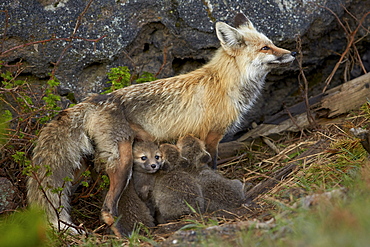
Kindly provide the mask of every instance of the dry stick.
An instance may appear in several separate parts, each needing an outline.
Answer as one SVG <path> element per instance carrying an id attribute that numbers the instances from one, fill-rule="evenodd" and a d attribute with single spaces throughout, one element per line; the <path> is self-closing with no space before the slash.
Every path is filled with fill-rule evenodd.
<path id="1" fill-rule="evenodd" d="M 51 63 L 55 66 L 54 67 L 50 75 L 50 77 L 51 79 L 55 77 L 55 74 L 57 70 L 58 66 L 59 66 L 62 59 L 69 48 L 72 47 L 72 43 L 70 41 L 69 45 L 66 46 L 63 50 L 56 63 Z"/>
<path id="2" fill-rule="evenodd" d="M 355 16 L 349 11 L 348 10 L 342 3 L 341 6 L 344 10 L 345 10 L 347 14 L 351 16 L 354 20 L 359 21 L 357 17 Z M 368 34 L 370 31 L 370 29 L 362 25 L 362 24 L 361 22 L 361 26 Z"/>
<path id="3" fill-rule="evenodd" d="M 364 73 L 366 74 L 367 72 L 365 68 L 361 59 L 361 57 L 355 44 L 362 40 L 363 38 L 367 36 L 370 31 L 366 28 L 362 26 L 362 23 L 360 23 L 362 28 L 366 30 L 366 34 L 354 42 L 352 47 L 354 54 L 353 60 L 352 64 L 358 63 Z M 354 16 L 342 5 L 341 5 L 342 7 L 352 18 L 358 22 L 358 19 Z M 347 28 L 347 32 L 346 32 L 348 35 L 353 32 L 352 31 L 348 22 L 346 20 Z M 345 77 L 345 81 L 349 81 L 347 79 L 347 74 L 350 74 L 347 72 L 348 66 L 345 66 L 345 71 L 344 75 Z"/>
<path id="4" fill-rule="evenodd" d="M 353 45 L 354 50 L 357 57 L 358 62 L 361 68 L 366 75 L 367 71 L 363 63 L 357 48 L 355 45 Z M 355 41 L 354 40 L 354 44 L 357 44 L 359 42 L 369 35 L 370 31 L 370 29 L 366 28 L 367 27 L 362 26 L 362 23 L 360 23 L 362 28 L 367 32 L 363 35 L 363 36 L 359 38 Z M 359 20 L 351 14 L 347 9 L 343 7 L 346 12 L 353 18 L 357 21 Z"/>
<path id="5" fill-rule="evenodd" d="M 343 62 L 344 58 L 350 50 L 355 41 L 355 36 L 358 32 L 359 30 L 362 26 L 362 24 L 367 16 L 368 15 L 370 14 L 370 11 L 363 15 L 358 25 L 354 31 L 350 33 L 349 33 L 347 29 L 340 20 L 338 16 L 330 9 L 324 6 L 318 6 L 321 7 L 327 10 L 333 14 L 346 33 L 347 35 L 348 42 L 345 50 L 336 64 L 332 72 L 331 73 L 325 81 L 325 86 L 322 92 L 324 93 L 325 92 L 341 63 Z"/>
<path id="6" fill-rule="evenodd" d="M 99 187 L 95 193 L 92 193 L 95 188 L 100 180 L 101 179 L 100 174 L 101 176 L 102 172 L 100 172 L 98 178 L 96 179 L 95 180 L 92 186 L 89 186 L 89 188 L 88 192 L 84 192 L 84 194 L 78 196 L 72 203 L 74 203 L 78 201 L 78 199 L 84 198 L 88 198 L 94 195 L 97 195 L 102 189 L 100 188 Z M 81 175 L 78 182 L 82 180 L 81 178 L 83 176 Z M 90 169 L 88 168 L 85 170 L 87 171 Z"/>
<path id="7" fill-rule="evenodd" d="M 135 69 L 136 71 L 137 67 L 136 69 L 136 64 L 130 56 L 125 50 L 122 50 L 122 52 L 130 61 L 132 65 Z"/>
<path id="8" fill-rule="evenodd" d="M 334 11 L 333 11 L 329 8 L 328 7 L 316 4 L 318 7 L 323 8 L 327 10 L 332 14 L 334 15 L 334 16 L 337 20 L 340 25 L 341 25 L 347 36 L 347 39 L 350 34 L 347 29 L 341 21 L 339 17 L 336 15 Z"/>
<path id="9" fill-rule="evenodd" d="M 39 186 L 41 191 L 43 194 L 48 203 L 51 205 L 57 216 L 58 221 L 59 223 L 59 214 L 58 210 L 50 200 L 46 193 L 46 192 L 42 186 L 42 182 L 38 175 L 37 175 L 35 171 L 32 171 L 31 173 L 33 178 L 35 179 Z"/>
<path id="10" fill-rule="evenodd" d="M 287 108 L 284 106 L 285 113 L 286 111 L 287 113 L 290 118 L 292 122 L 297 128 L 298 129 L 300 130 L 301 134 L 301 136 L 305 136 L 304 130 L 303 130 L 301 126 L 299 126 L 299 125 L 295 119 L 292 115 L 288 108 Z M 309 114 L 308 111 L 307 114 Z M 307 109 L 307 106 L 306 107 Z"/>
<path id="11" fill-rule="evenodd" d="M 93 0 L 90 0 L 87 5 L 86 5 L 84 9 L 78 17 L 77 20 L 74 31 L 73 32 L 71 36 L 74 36 L 77 32 L 78 29 L 81 25 L 82 19 L 83 17 L 86 13 L 88 9 L 91 5 Z"/>
<path id="12" fill-rule="evenodd" d="M 0 100 L 4 102 L 6 104 L 11 108 L 12 108 L 13 111 L 19 115 L 20 115 L 19 111 L 20 110 L 15 107 L 17 106 L 13 106 L 12 103 L 11 103 L 7 101 L 2 97 L 0 97 Z M 15 103 L 16 101 L 17 103 L 16 98 L 12 92 L 11 96 Z"/>
<path id="13" fill-rule="evenodd" d="M 219 168 L 222 167 L 220 168 L 224 167 L 229 166 L 229 164 L 221 165 L 223 164 L 231 161 L 238 160 L 239 160 L 245 156 L 245 152 L 244 154 L 237 156 L 230 157 L 218 160 L 217 161 L 217 166 L 219 166 Z"/>
<path id="14" fill-rule="evenodd" d="M 270 141 L 270 139 L 264 136 L 262 136 L 262 139 L 267 146 L 275 152 L 275 154 L 279 154 L 280 152 L 280 151 L 272 141 Z"/>
<path id="15" fill-rule="evenodd" d="M 68 49 L 72 47 L 72 40 L 77 36 L 75 36 L 78 30 L 78 29 L 81 25 L 83 16 L 85 15 L 93 0 L 90 0 L 81 13 L 78 17 L 76 23 L 75 27 L 71 35 L 70 36 L 69 45 L 68 45 L 65 47 L 60 55 L 60 56 L 56 63 L 52 64 L 54 65 L 54 67 L 51 73 L 51 78 L 54 78 L 56 72 L 60 63 Z"/>
<path id="16" fill-rule="evenodd" d="M 357 58 L 357 60 L 359 64 L 359 65 L 364 73 L 365 75 L 367 72 L 367 71 L 364 65 L 363 64 L 361 57 L 356 46 L 354 46 L 354 51 Z"/>
<path id="17" fill-rule="evenodd" d="M 299 72 L 300 70 L 299 77 L 297 78 L 302 78 L 304 85 L 304 90 L 303 88 L 305 107 L 306 105 L 307 118 L 311 126 L 317 129 L 318 128 L 318 124 L 316 122 L 312 113 L 311 114 L 311 110 L 308 97 L 308 82 L 306 77 L 304 73 L 303 66 L 302 67 L 303 61 L 302 44 L 301 40 L 299 36 L 297 36 L 296 39 L 297 43 L 298 57 L 297 61 L 299 66 Z M 290 112 L 288 110 L 288 114 L 291 116 Z M 301 133 L 303 133 L 302 130 Z"/>
<path id="18" fill-rule="evenodd" d="M 132 83 L 139 74 L 138 72 L 139 68 L 136 64 L 135 62 L 127 52 L 123 48 L 122 52 L 129 60 L 130 61 L 133 68 L 133 70 L 131 74 L 130 80 L 130 84 L 132 84 Z"/>
<path id="19" fill-rule="evenodd" d="M 73 39 L 86 41 L 91 42 L 97 42 L 106 37 L 108 35 L 104 35 L 99 38 L 95 39 L 89 39 L 78 37 L 63 38 L 59 38 L 51 37 L 53 38 L 37 41 L 31 42 L 13 47 L 1 53 L 0 52 L 0 57 L 3 57 L 8 53 L 15 50 L 29 46 L 36 44 L 45 43 L 53 41 L 65 41 L 69 42 Z"/>

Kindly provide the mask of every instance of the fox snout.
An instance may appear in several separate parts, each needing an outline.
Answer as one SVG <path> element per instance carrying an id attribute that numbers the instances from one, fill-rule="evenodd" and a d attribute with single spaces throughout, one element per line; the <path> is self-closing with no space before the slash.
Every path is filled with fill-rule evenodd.
<path id="1" fill-rule="evenodd" d="M 160 164 L 156 163 L 150 163 L 152 164 L 148 164 L 146 167 L 147 172 L 149 173 L 153 173 L 157 172 L 160 168 Z"/>
<path id="2" fill-rule="evenodd" d="M 285 50 L 283 51 L 285 52 L 268 54 L 263 60 L 265 60 L 265 64 L 269 66 L 270 67 L 279 67 L 288 66 L 295 60 L 295 56 L 298 54 L 295 52 L 291 52 L 287 50 Z"/>
<path id="3" fill-rule="evenodd" d="M 156 164 L 152 164 L 150 165 L 152 169 L 157 169 L 158 165 Z"/>
<path id="4" fill-rule="evenodd" d="M 298 54 L 295 52 L 289 52 L 291 53 L 283 54 L 283 55 L 278 57 L 275 61 L 274 61 L 270 63 L 274 63 L 281 66 L 290 65 L 290 63 L 294 61 L 295 57 Z"/>

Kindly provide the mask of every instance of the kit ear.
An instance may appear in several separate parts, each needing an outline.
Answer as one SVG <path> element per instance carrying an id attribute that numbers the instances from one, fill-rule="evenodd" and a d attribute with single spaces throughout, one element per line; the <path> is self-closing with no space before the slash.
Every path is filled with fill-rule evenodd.
<path id="1" fill-rule="evenodd" d="M 235 28 L 241 28 L 246 27 L 250 29 L 255 29 L 251 21 L 242 13 L 238 13 L 235 17 L 234 20 L 234 24 Z"/>
<path id="2" fill-rule="evenodd" d="M 207 153 L 201 156 L 200 161 L 201 163 L 205 164 L 211 162 L 211 160 L 212 160 L 210 155 L 207 151 Z"/>

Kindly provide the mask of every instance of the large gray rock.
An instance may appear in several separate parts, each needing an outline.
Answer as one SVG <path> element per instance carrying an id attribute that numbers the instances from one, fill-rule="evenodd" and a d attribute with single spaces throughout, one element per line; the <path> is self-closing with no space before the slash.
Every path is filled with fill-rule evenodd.
<path id="1" fill-rule="evenodd" d="M 19 205 L 20 198 L 18 189 L 12 184 L 10 180 L 9 180 L 5 177 L 0 177 L 0 213 L 4 213 L 6 211 L 10 211 L 16 209 Z"/>
<path id="2" fill-rule="evenodd" d="M 193 69 L 208 61 L 219 44 L 214 31 L 215 21 L 223 21 L 231 24 L 236 13 L 242 12 L 248 15 L 257 28 L 273 40 L 277 45 L 294 50 L 297 35 L 302 37 L 307 72 L 316 71 L 320 74 L 320 78 L 315 77 L 317 81 L 322 81 L 329 71 L 319 67 L 324 65 L 332 68 L 338 57 L 333 58 L 333 54 L 343 52 L 347 40 L 333 15 L 319 5 L 328 7 L 341 17 L 345 12 L 341 5 L 348 7 L 352 11 L 361 12 L 360 10 L 369 9 L 369 1 L 351 0 L 259 0 L 255 1 L 213 0 L 186 1 L 178 0 L 153 1 L 149 0 L 94 0 L 81 19 L 81 23 L 75 35 L 82 38 L 69 41 L 53 41 L 25 47 L 1 56 L 0 60 L 13 63 L 21 60 L 30 67 L 25 72 L 40 79 L 47 78 L 66 46 L 72 44 L 63 57 L 56 73 L 61 82 L 62 93 L 73 92 L 79 102 L 88 93 L 102 91 L 107 80 L 106 73 L 111 67 L 126 65 L 138 72 L 145 71 L 156 73 L 164 65 L 158 77 L 167 77 Z M 68 38 L 72 34 L 79 16 L 89 2 L 85 0 L 3 0 L 0 4 L 0 9 L 8 11 L 9 18 L 5 38 L 5 12 L 0 12 L 0 29 L 1 41 L 5 39 L 3 51 L 15 46 L 34 41 L 49 39 L 54 36 L 58 38 Z M 248 118 L 246 125 L 253 121 L 261 121 L 267 115 L 282 108 L 283 103 L 289 104 L 295 101 L 298 90 L 297 65 L 282 71 L 275 71 L 268 77 L 265 92 L 256 107 L 257 111 Z M 105 35 L 99 42 L 90 42 L 83 39 L 96 39 Z"/>

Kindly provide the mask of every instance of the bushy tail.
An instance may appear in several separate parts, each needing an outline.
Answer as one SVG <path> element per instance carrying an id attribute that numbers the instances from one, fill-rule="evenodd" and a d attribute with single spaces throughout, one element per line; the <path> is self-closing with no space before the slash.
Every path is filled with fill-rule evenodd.
<path id="1" fill-rule="evenodd" d="M 63 221 L 71 224 L 70 214 L 69 213 L 70 207 L 69 200 L 71 193 L 72 182 L 74 179 L 74 172 L 81 167 L 81 160 L 84 155 L 92 154 L 93 148 L 83 128 L 85 112 L 83 107 L 77 107 L 62 111 L 59 115 L 42 129 L 36 146 L 34 150 L 34 155 L 32 161 L 33 169 L 28 180 L 28 200 L 30 204 L 36 204 L 45 209 L 50 222 L 57 228 L 65 228 L 64 224 L 59 222 Z"/>

